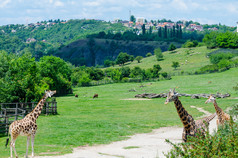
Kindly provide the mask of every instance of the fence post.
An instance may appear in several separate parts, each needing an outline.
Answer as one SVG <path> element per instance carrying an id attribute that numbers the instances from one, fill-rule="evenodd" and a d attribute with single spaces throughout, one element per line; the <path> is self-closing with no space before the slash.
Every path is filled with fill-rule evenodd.
<path id="1" fill-rule="evenodd" d="M 51 106 L 51 112 L 53 115 L 53 102 L 50 102 Z"/>
<path id="2" fill-rule="evenodd" d="M 47 116 L 49 112 L 49 105 L 47 101 L 46 103 L 46 112 Z"/>
<path id="3" fill-rule="evenodd" d="M 16 103 L 15 116 L 15 120 L 19 119 L 18 118 L 18 103 Z"/>

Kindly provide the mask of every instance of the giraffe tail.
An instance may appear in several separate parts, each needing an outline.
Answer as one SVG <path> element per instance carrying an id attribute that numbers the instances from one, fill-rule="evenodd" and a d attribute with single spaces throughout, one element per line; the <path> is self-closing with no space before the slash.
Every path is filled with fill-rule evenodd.
<path id="1" fill-rule="evenodd" d="M 9 142 L 9 136 L 6 140 L 5 148 L 6 146 L 6 149 Z"/>
<path id="2" fill-rule="evenodd" d="M 9 139 L 10 127 L 8 133 L 8 139 L 7 137 L 5 146 L 7 149 L 7 146 L 9 142 Z"/>

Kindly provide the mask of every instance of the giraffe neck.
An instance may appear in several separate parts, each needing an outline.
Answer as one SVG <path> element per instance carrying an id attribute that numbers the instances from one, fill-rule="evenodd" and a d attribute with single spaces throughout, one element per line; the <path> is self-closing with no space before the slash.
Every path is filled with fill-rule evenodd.
<path id="1" fill-rule="evenodd" d="M 35 108 L 34 108 L 32 112 L 27 115 L 30 115 L 31 116 L 33 121 L 37 121 L 36 120 L 39 116 L 40 115 L 43 108 L 45 102 L 48 97 L 47 95 L 44 95 L 41 100 L 40 100 Z"/>
<path id="2" fill-rule="evenodd" d="M 190 128 L 192 123 L 194 122 L 194 120 L 191 115 L 188 114 L 188 113 L 183 106 L 181 102 L 178 98 L 177 96 L 176 99 L 174 101 L 175 106 L 177 110 L 177 112 L 181 120 L 181 122 L 182 122 L 185 129 L 188 128 Z"/>
<path id="3" fill-rule="evenodd" d="M 215 99 L 213 103 L 216 111 L 216 112 L 218 115 L 219 117 L 222 113 L 222 109 L 217 105 L 217 103 Z"/>

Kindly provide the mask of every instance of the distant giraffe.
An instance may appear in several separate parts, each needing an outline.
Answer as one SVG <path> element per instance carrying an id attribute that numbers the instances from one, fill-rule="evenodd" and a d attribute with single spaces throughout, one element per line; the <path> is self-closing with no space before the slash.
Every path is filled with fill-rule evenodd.
<path id="1" fill-rule="evenodd" d="M 206 104 L 212 102 L 215 108 L 217 116 L 218 116 L 217 122 L 217 126 L 222 125 L 226 122 L 224 121 L 229 121 L 230 119 L 230 115 L 225 113 L 217 104 L 216 100 L 211 94 L 209 97 L 205 102 Z"/>
<path id="2" fill-rule="evenodd" d="M 171 89 L 169 92 L 166 99 L 165 104 L 169 104 L 168 103 L 173 101 L 177 110 L 177 112 L 184 127 L 183 129 L 182 138 L 185 143 L 187 140 L 187 136 L 197 136 L 195 135 L 199 132 L 204 135 L 205 133 L 205 129 L 206 125 L 204 122 L 204 121 L 208 124 L 214 118 L 216 114 L 212 114 L 212 115 L 202 119 L 195 121 L 194 120 L 192 116 L 193 115 L 188 114 L 188 113 L 183 106 L 181 102 L 178 98 L 178 96 L 174 88 L 173 92 Z"/>
<path id="3" fill-rule="evenodd" d="M 15 142 L 18 136 L 20 135 L 27 136 L 27 145 L 26 154 L 26 158 L 28 157 L 28 148 L 30 139 L 31 137 L 32 153 L 32 157 L 34 157 L 34 138 L 37 130 L 37 126 L 36 121 L 39 116 L 41 113 L 41 111 L 47 98 L 50 97 L 56 93 L 56 91 L 52 91 L 48 90 L 50 91 L 45 91 L 45 95 L 42 98 L 38 103 L 36 107 L 34 108 L 32 112 L 25 116 L 23 119 L 15 121 L 10 125 L 9 129 L 9 133 L 11 135 L 10 150 L 11 158 L 13 157 L 12 152 L 12 147 L 17 158 L 18 158 L 15 147 Z M 6 148 L 9 140 L 9 136 L 6 143 Z"/>

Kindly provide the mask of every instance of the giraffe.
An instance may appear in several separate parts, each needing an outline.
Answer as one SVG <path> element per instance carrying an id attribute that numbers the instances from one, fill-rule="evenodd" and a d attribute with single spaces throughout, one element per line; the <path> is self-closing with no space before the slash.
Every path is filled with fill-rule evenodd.
<path id="1" fill-rule="evenodd" d="M 206 117 L 199 120 L 195 121 L 194 120 L 192 116 L 193 115 L 188 114 L 188 113 L 183 106 L 181 102 L 178 98 L 178 94 L 175 92 L 175 88 L 172 92 L 171 88 L 168 94 L 166 99 L 165 104 L 169 104 L 168 103 L 173 101 L 177 110 L 177 112 L 184 127 L 183 129 L 182 138 L 182 139 L 185 143 L 187 140 L 187 136 L 196 136 L 197 133 L 201 133 L 203 135 L 205 134 L 205 130 L 206 124 L 210 124 L 208 123 L 214 118 L 216 114 L 212 114 L 211 116 Z M 204 122 L 205 120 L 205 124 Z"/>
<path id="2" fill-rule="evenodd" d="M 230 115 L 225 113 L 217 104 L 216 100 L 214 96 L 210 95 L 209 97 L 205 102 L 206 104 L 212 102 L 215 108 L 217 116 L 218 116 L 216 123 L 217 123 L 217 126 L 222 125 L 224 125 L 225 121 L 229 121 L 230 119 Z"/>
<path id="3" fill-rule="evenodd" d="M 10 154 L 11 158 L 13 157 L 12 150 L 13 148 L 16 158 L 18 158 L 15 147 L 15 142 L 17 138 L 19 135 L 26 136 L 27 136 L 27 143 L 26 154 L 26 158 L 28 157 L 28 148 L 30 139 L 31 137 L 32 153 L 32 157 L 34 157 L 34 138 L 37 130 L 37 126 L 36 121 L 39 116 L 41 113 L 41 111 L 47 98 L 50 97 L 56 93 L 56 91 L 54 91 L 48 90 L 50 91 L 45 91 L 45 93 L 41 100 L 39 101 L 37 105 L 33 110 L 32 112 L 31 112 L 23 118 L 24 119 L 14 121 L 9 127 L 8 137 L 6 143 L 6 148 L 9 140 L 9 134 L 11 135 L 10 150 Z"/>

